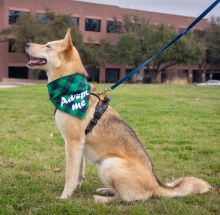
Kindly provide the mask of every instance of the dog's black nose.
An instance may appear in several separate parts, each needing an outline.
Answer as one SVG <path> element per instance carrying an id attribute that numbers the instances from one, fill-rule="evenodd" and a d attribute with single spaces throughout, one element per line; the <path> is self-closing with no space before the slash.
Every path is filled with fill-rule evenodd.
<path id="1" fill-rule="evenodd" d="M 26 43 L 25 49 L 26 47 L 26 49 L 29 48 L 31 44 L 30 43 Z"/>

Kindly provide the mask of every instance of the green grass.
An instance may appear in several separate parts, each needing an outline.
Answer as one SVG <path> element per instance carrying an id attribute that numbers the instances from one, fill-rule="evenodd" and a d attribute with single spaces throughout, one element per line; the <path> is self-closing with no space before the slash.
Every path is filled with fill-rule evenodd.
<path id="1" fill-rule="evenodd" d="M 68 214 L 95 214 L 135 214 L 139 215 L 150 214 L 220 214 L 220 200 L 219 195 L 215 190 L 203 195 L 195 195 L 183 198 L 175 199 L 162 198 L 128 204 L 113 203 L 108 205 L 95 204 L 92 197 L 95 193 L 95 190 L 102 185 L 96 173 L 96 167 L 92 165 L 86 165 L 86 177 L 81 188 L 77 189 L 71 198 L 64 202 L 55 198 L 61 194 L 64 184 L 65 157 L 63 140 L 55 127 L 53 116 L 53 108 L 48 99 L 46 84 L 10 89 L 0 89 L 0 214 L 39 214 L 52 215 L 57 214 L 61 215 Z M 136 131 L 152 159 L 157 173 L 162 182 L 168 182 L 178 177 L 191 175 L 203 178 L 216 187 L 220 186 L 220 88 L 205 88 L 194 86 L 156 85 L 124 85 L 110 93 L 112 99 L 111 104 L 122 116 L 127 123 Z M 103 89 L 106 85 L 97 85 Z M 54 171 L 60 167 L 60 171 Z"/>

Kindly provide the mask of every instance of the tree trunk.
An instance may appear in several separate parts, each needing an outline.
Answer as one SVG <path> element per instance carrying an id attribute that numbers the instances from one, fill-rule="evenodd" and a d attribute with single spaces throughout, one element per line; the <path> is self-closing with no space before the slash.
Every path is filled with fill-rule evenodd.
<path id="1" fill-rule="evenodd" d="M 206 59 L 203 59 L 201 63 L 201 64 L 198 65 L 198 66 L 199 80 L 200 78 L 199 82 L 205 82 L 206 78 L 205 76 L 206 70 L 205 66 L 206 64 Z"/>
<path id="2" fill-rule="evenodd" d="M 161 70 L 156 70 L 154 73 L 154 83 L 158 83 L 157 84 L 161 83 Z"/>

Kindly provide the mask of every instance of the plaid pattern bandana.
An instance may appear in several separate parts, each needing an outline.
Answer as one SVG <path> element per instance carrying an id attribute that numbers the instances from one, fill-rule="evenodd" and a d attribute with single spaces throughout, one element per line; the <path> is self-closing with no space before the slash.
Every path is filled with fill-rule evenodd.
<path id="1" fill-rule="evenodd" d="M 61 111 L 69 114 L 78 118 L 84 119 L 89 105 L 90 91 L 90 86 L 86 79 L 83 75 L 79 74 L 74 74 L 66 76 L 65 76 L 51 82 L 47 85 L 50 99 L 54 106 Z"/>

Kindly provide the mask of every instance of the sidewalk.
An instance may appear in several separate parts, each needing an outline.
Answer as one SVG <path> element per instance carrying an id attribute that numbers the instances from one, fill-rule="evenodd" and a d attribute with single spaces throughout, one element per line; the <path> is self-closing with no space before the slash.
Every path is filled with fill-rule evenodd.
<path id="1" fill-rule="evenodd" d="M 14 88 L 22 86 L 31 85 L 45 83 L 43 84 L 47 84 L 47 80 L 37 80 L 21 79 L 5 78 L 4 77 L 2 81 L 0 81 L 0 89 L 10 88 Z"/>
<path id="2" fill-rule="evenodd" d="M 11 88 L 20 87 L 21 85 L 12 84 L 8 84 L 0 83 L 0 89 Z"/>

